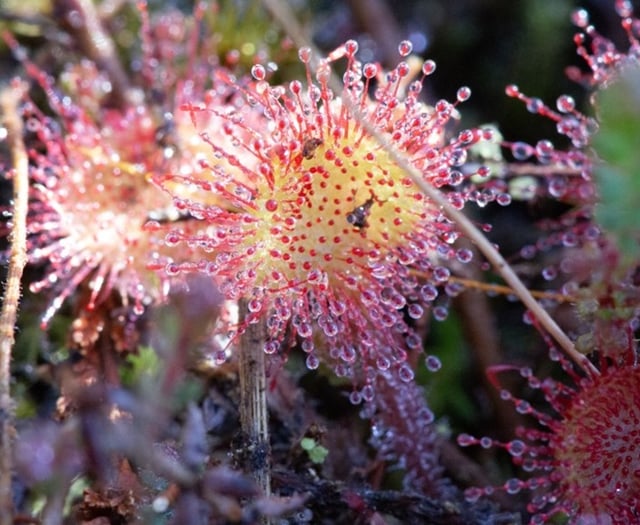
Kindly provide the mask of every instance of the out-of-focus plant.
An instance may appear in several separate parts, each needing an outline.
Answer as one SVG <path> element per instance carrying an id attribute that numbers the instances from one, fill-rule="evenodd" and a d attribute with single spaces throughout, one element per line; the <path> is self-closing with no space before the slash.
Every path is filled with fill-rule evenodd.
<path id="1" fill-rule="evenodd" d="M 634 61 L 624 67 L 617 79 L 604 89 L 598 92 L 595 101 L 599 117 L 600 129 L 594 140 L 594 147 L 601 159 L 595 171 L 599 194 L 599 198 L 595 215 L 598 222 L 614 239 L 621 254 L 622 260 L 626 265 L 633 264 L 640 254 L 640 233 L 636 223 L 637 211 L 640 205 L 640 178 L 636 172 L 639 159 L 636 144 L 636 133 L 640 119 L 640 94 L 637 89 L 640 84 L 640 70 Z"/>

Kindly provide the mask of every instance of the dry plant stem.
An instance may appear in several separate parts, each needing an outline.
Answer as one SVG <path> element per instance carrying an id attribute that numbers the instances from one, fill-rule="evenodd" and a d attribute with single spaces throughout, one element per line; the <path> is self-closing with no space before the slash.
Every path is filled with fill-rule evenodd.
<path id="1" fill-rule="evenodd" d="M 23 270 L 27 260 L 26 249 L 26 222 L 28 207 L 28 158 L 22 138 L 23 134 L 22 122 L 18 113 L 19 101 L 27 87 L 23 82 L 14 81 L 11 86 L 4 88 L 0 95 L 0 105 L 7 134 L 8 144 L 11 152 L 13 168 L 10 172 L 13 178 L 13 228 L 11 234 L 11 240 L 9 266 L 0 320 L 0 525 L 9 525 L 13 522 L 12 481 L 12 447 L 14 434 L 13 421 L 13 406 L 10 389 L 10 367 L 12 350 L 14 343 L 14 331 L 21 292 L 20 287 Z"/>
<path id="2" fill-rule="evenodd" d="M 421 173 L 398 151 L 384 134 L 365 118 L 355 102 L 347 97 L 342 100 L 355 120 L 372 136 L 389 156 L 410 178 L 427 198 L 439 206 L 442 211 L 470 241 L 474 243 L 486 258 L 543 327 L 574 362 L 588 374 L 599 375 L 598 370 L 586 357 L 578 352 L 573 343 L 548 313 L 536 300 L 505 259 L 479 229 L 460 211 L 453 207 L 444 194 L 423 180 Z M 265 6 L 285 29 L 298 46 L 313 47 L 284 0 L 262 0 Z M 332 74 L 331 83 L 332 89 L 337 93 L 342 91 L 340 80 Z M 315 57 L 320 56 L 317 50 L 314 50 Z M 313 66 L 317 65 L 317 58 Z"/>
<path id="3" fill-rule="evenodd" d="M 491 283 L 487 283 L 473 279 L 454 276 L 449 277 L 450 282 L 462 284 L 466 288 L 503 295 L 514 295 L 514 291 L 507 286 Z M 532 296 L 539 299 L 547 299 L 555 301 L 559 303 L 573 302 L 577 301 L 576 297 L 556 292 L 541 290 L 529 290 Z"/>
<path id="4" fill-rule="evenodd" d="M 450 276 L 447 282 L 462 284 L 466 289 L 502 295 L 515 295 L 513 290 L 507 286 L 494 283 L 489 283 L 483 282 L 477 279 L 455 276 Z M 528 290 L 533 297 L 540 299 L 547 299 L 560 303 L 575 302 L 578 300 L 576 297 L 562 293 L 542 290 Z M 412 275 L 419 277 L 425 277 L 428 275 L 424 272 L 416 271 L 411 271 Z"/>
<path id="5" fill-rule="evenodd" d="M 248 323 L 245 330 L 240 339 L 239 360 L 240 390 L 241 395 L 240 404 L 240 415 L 242 429 L 247 439 L 247 449 L 251 473 L 265 496 L 269 496 L 271 492 L 270 469 L 270 450 L 268 426 L 268 415 L 266 399 L 266 376 L 264 346 L 266 339 L 266 327 L 263 320 L 259 319 L 255 322 Z M 244 300 L 240 302 L 240 312 L 247 312 L 247 304 Z"/>

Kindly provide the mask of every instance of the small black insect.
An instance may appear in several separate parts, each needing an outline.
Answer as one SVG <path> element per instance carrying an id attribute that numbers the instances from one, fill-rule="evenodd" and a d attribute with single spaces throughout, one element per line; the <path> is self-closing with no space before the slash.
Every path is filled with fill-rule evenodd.
<path id="1" fill-rule="evenodd" d="M 302 149 L 302 155 L 305 159 L 309 159 L 313 158 L 315 151 L 323 142 L 320 138 L 310 138 L 305 140 Z"/>
<path id="2" fill-rule="evenodd" d="M 369 226 L 367 220 L 370 214 L 371 208 L 376 198 L 372 195 L 369 199 L 362 204 L 353 209 L 350 213 L 347 214 L 347 222 L 356 228 L 361 230 Z"/>

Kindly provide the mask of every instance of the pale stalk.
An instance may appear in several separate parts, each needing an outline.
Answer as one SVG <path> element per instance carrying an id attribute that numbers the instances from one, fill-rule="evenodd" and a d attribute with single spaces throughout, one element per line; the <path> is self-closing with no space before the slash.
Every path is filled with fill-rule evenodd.
<path id="1" fill-rule="evenodd" d="M 15 431 L 13 424 L 14 409 L 10 391 L 11 377 L 10 369 L 12 352 L 15 340 L 15 326 L 20 297 L 22 272 L 27 260 L 26 247 L 26 220 L 28 208 L 28 156 L 22 139 L 23 133 L 23 124 L 18 112 L 19 101 L 27 87 L 25 83 L 16 81 L 11 85 L 4 88 L 0 94 L 0 104 L 13 166 L 10 172 L 13 179 L 13 203 L 12 218 L 13 226 L 10 238 L 10 252 L 8 274 L 0 319 L 0 525 L 11 525 L 13 520 L 12 473 L 13 469 L 12 460 L 13 443 Z"/>
<path id="2" fill-rule="evenodd" d="M 473 242 L 522 302 L 536 318 L 540 326 L 544 328 L 570 358 L 588 374 L 599 375 L 598 370 L 586 357 L 576 350 L 574 344 L 545 309 L 541 306 L 511 267 L 494 246 L 466 215 L 452 205 L 444 194 L 424 180 L 420 171 L 414 167 L 406 157 L 394 147 L 386 135 L 375 127 L 360 110 L 355 102 L 348 98 L 343 98 L 343 103 L 366 132 L 372 136 L 390 157 L 407 175 L 428 199 L 440 207 L 442 211 L 468 239 Z M 303 30 L 283 0 L 263 0 L 263 3 L 299 47 L 305 46 L 313 48 Z M 337 94 L 342 91 L 341 81 L 332 74 L 331 87 Z M 321 56 L 317 50 L 313 49 L 315 57 Z M 312 65 L 317 65 L 317 59 Z"/>
<path id="3" fill-rule="evenodd" d="M 266 376 L 264 347 L 266 340 L 266 327 L 264 321 L 261 317 L 255 322 L 249 322 L 240 338 L 239 358 L 240 402 L 240 414 L 242 430 L 246 437 L 246 449 L 251 473 L 265 497 L 271 494 L 270 452 L 268 424 L 268 413 L 266 399 Z M 240 323 L 248 321 L 245 314 L 248 310 L 246 300 L 241 300 L 239 306 L 241 314 Z M 269 520 L 265 518 L 262 523 L 267 524 Z"/>

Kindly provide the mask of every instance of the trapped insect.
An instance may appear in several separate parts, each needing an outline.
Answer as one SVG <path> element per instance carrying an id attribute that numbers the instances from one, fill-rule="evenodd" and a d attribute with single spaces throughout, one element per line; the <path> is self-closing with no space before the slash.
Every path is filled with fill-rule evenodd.
<path id="1" fill-rule="evenodd" d="M 354 208 L 351 212 L 347 214 L 347 221 L 357 229 L 363 229 L 369 226 L 367 220 L 370 214 L 371 208 L 376 198 L 372 195 L 365 203 Z"/>
<path id="2" fill-rule="evenodd" d="M 304 141 L 302 151 L 302 155 L 305 159 L 309 159 L 313 158 L 315 151 L 323 142 L 320 138 L 311 138 Z"/>

